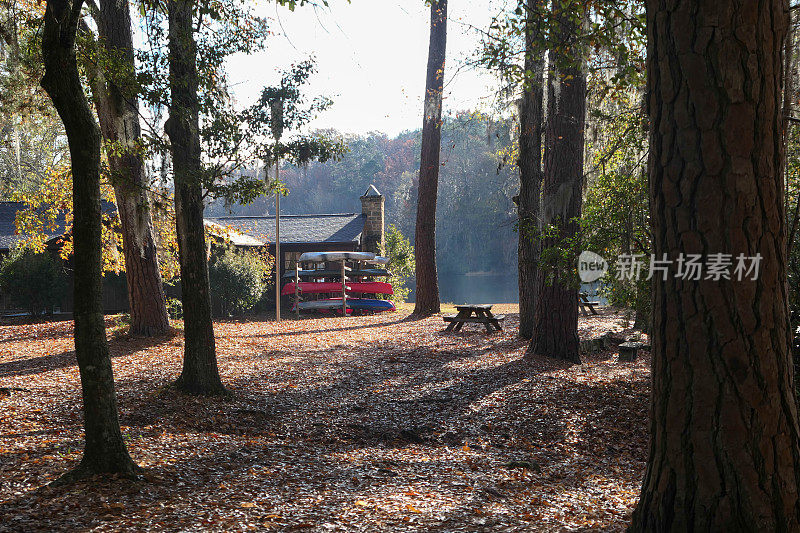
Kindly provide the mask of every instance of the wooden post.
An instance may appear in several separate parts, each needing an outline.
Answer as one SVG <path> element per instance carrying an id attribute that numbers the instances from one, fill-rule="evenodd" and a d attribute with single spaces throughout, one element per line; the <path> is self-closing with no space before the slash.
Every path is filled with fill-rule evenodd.
<path id="1" fill-rule="evenodd" d="M 299 279 L 300 281 L 299 274 L 300 270 L 299 261 L 296 261 L 295 268 L 295 303 L 296 311 L 295 309 L 296 318 L 300 319 L 299 318 L 299 310 L 300 312 L 299 306 L 300 300 Z"/>
<path id="2" fill-rule="evenodd" d="M 343 258 L 341 261 L 341 272 L 342 294 L 342 306 L 343 316 L 347 316 L 346 313 L 347 306 L 346 283 L 347 279 L 346 278 L 346 268 L 345 261 Z"/>

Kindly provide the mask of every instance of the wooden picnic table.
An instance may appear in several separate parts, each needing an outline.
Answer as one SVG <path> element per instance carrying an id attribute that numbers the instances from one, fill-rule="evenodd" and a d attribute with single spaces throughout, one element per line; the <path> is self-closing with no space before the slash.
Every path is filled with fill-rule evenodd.
<path id="1" fill-rule="evenodd" d="M 578 296 L 578 305 L 581 311 L 584 316 L 588 316 L 587 308 L 590 310 L 592 315 L 598 315 L 598 313 L 595 309 L 595 306 L 599 306 L 601 304 L 598 302 L 590 302 L 588 299 L 588 294 L 584 292 L 580 292 Z"/>
<path id="2" fill-rule="evenodd" d="M 483 324 L 488 332 L 493 332 L 495 327 L 497 331 L 502 331 L 501 322 L 505 320 L 505 315 L 493 315 L 491 312 L 492 304 L 474 304 L 472 305 L 455 305 L 458 312 L 456 315 L 447 315 L 443 316 L 444 321 L 449 323 L 445 331 L 460 331 L 464 324 L 469 323 L 476 323 Z"/>

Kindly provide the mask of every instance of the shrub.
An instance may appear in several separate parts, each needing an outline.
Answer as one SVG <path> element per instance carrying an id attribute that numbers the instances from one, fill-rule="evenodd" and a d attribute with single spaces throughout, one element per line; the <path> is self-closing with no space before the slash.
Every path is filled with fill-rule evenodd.
<path id="1" fill-rule="evenodd" d="M 54 306 L 61 304 L 65 294 L 67 281 L 61 261 L 55 258 L 49 252 L 37 253 L 28 248 L 14 250 L 0 265 L 0 289 L 7 297 L 11 305 L 27 310 L 33 315 L 51 312 Z"/>
<path id="2" fill-rule="evenodd" d="M 394 225 L 390 225 L 385 237 L 384 254 L 390 258 L 387 268 L 391 271 L 392 275 L 389 280 L 393 287 L 394 293 L 392 299 L 398 302 L 403 302 L 408 296 L 410 292 L 409 288 L 405 286 L 405 281 L 415 273 L 415 268 L 414 249 L 407 238 Z"/>
<path id="3" fill-rule="evenodd" d="M 238 250 L 230 246 L 220 246 L 216 248 L 209 266 L 209 273 L 211 289 L 212 307 L 215 316 L 232 316 L 244 313 L 253 309 L 263 296 L 269 285 L 270 263 L 263 255 L 256 252 Z"/>

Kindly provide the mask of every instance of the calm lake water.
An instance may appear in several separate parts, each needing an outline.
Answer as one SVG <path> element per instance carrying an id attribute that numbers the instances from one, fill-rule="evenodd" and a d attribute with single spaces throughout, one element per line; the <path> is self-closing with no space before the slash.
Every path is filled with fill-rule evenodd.
<path id="1" fill-rule="evenodd" d="M 490 304 L 505 303 L 518 303 L 518 290 L 517 271 L 507 273 L 480 272 L 461 274 L 453 274 L 439 273 L 440 301 L 448 303 L 460 304 L 473 303 L 486 303 Z M 591 284 L 582 284 L 581 290 L 588 293 L 590 300 L 605 304 L 606 300 L 596 295 L 600 286 L 597 282 Z M 414 284 L 413 280 L 408 283 L 412 290 L 408 300 L 414 302 Z"/>

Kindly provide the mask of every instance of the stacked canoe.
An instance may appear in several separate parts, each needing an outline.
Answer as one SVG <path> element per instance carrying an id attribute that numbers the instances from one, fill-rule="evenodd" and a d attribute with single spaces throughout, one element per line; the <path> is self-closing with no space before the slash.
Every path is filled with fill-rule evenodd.
<path id="1" fill-rule="evenodd" d="M 391 275 L 384 267 L 388 259 L 365 252 L 309 252 L 301 255 L 294 272 L 288 272 L 283 276 L 287 282 L 282 288 L 281 295 L 294 295 L 293 311 L 298 312 L 311 312 L 327 314 L 370 314 L 395 310 L 395 306 L 388 300 L 379 298 L 394 294 L 392 284 L 378 279 L 387 277 Z M 323 268 L 300 269 L 300 263 L 322 264 Z"/>

